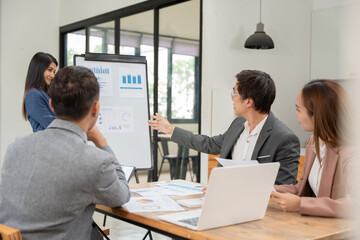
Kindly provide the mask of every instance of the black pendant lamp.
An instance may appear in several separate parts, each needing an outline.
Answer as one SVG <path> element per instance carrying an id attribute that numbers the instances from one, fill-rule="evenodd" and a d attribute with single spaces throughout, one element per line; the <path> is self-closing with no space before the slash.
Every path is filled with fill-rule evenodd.
<path id="1" fill-rule="evenodd" d="M 254 49 L 272 49 L 274 48 L 274 44 L 273 41 L 270 36 L 267 35 L 264 30 L 264 25 L 261 21 L 261 0 L 260 1 L 260 21 L 257 25 L 255 33 L 250 36 L 246 41 L 244 46 L 245 48 Z"/>

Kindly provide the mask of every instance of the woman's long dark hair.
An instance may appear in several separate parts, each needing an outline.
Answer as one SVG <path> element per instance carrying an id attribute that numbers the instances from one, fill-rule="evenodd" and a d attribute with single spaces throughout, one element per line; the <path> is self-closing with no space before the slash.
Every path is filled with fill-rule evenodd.
<path id="1" fill-rule="evenodd" d="M 44 75 L 45 70 L 49 67 L 51 63 L 55 63 L 56 66 L 58 66 L 58 63 L 56 59 L 50 54 L 42 52 L 37 52 L 33 57 L 30 62 L 26 78 L 24 93 L 23 99 L 22 110 L 23 117 L 27 120 L 26 114 L 25 101 L 25 97 L 29 90 L 33 88 L 38 89 L 40 89 L 47 93 L 48 93 L 48 87 L 45 82 Z"/>
<path id="2" fill-rule="evenodd" d="M 352 104 L 348 95 L 341 85 L 332 80 L 318 79 L 320 80 L 314 80 L 306 84 L 302 90 L 302 100 L 304 105 L 307 110 L 309 115 L 314 117 L 314 138 L 316 153 L 320 160 L 320 154 L 319 138 L 324 141 L 326 145 L 333 148 L 337 148 L 343 145 L 353 144 L 353 140 L 351 139 L 354 123 Z"/>

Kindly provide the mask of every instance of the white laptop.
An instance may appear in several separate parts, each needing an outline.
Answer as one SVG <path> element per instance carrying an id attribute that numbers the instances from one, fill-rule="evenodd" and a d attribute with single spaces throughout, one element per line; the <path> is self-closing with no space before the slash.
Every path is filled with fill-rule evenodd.
<path id="1" fill-rule="evenodd" d="M 162 215 L 157 216 L 162 220 L 195 230 L 202 230 L 251 221 L 263 218 L 265 215 L 270 196 L 277 174 L 280 165 L 277 161 L 276 163 L 267 163 L 256 165 L 248 165 L 225 167 L 214 168 L 211 173 L 202 209 Z"/>

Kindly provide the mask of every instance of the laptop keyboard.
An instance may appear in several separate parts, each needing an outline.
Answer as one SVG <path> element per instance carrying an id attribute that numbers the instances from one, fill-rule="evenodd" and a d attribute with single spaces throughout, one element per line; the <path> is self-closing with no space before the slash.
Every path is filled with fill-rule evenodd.
<path id="1" fill-rule="evenodd" d="M 194 217 L 196 218 L 191 218 L 187 219 L 179 220 L 179 222 L 182 222 L 190 225 L 197 226 L 197 225 L 199 218 L 200 217 Z"/>

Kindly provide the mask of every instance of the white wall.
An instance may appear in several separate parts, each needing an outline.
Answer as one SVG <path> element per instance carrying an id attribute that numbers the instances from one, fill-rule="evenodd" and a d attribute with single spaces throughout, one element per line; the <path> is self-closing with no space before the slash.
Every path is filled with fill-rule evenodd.
<path id="1" fill-rule="evenodd" d="M 275 82 L 277 90 L 277 96 L 272 108 L 274 114 L 297 134 L 304 145 L 308 135 L 302 131 L 295 114 L 295 100 L 304 83 L 310 80 L 310 33 L 312 0 L 266 0 L 262 1 L 262 21 L 265 25 L 265 32 L 272 37 L 276 48 L 272 50 L 250 50 L 244 48 L 244 41 L 255 31 L 256 25 L 259 21 L 259 1 L 247 0 L 208 0 L 203 2 L 203 34 L 202 117 L 201 125 L 203 134 L 211 135 L 211 123 L 209 119 L 211 112 L 211 91 L 215 88 L 232 88 L 235 83 L 235 75 L 243 69 L 256 69 L 264 71 L 270 74 Z M 202 177 L 204 182 L 207 175 L 207 155 L 202 155 Z"/>
<path id="2" fill-rule="evenodd" d="M 356 4 L 354 0 L 352 2 L 341 6 L 327 7 L 313 11 L 312 16 L 311 73 L 311 79 L 323 78 L 337 80 L 347 91 L 355 103 L 358 93 L 358 88 L 354 87 L 360 79 L 359 60 L 359 54 L 355 54 L 360 51 L 359 40 L 360 42 L 360 1 L 356 0 Z"/>
<path id="3" fill-rule="evenodd" d="M 54 0 L 50 1 L 44 0 L 31 1 L 21 0 L 2 0 L 0 12 L 1 19 L 0 24 L 1 37 L 0 44 L 0 61 L 1 65 L 0 78 L 1 89 L 0 90 L 0 124 L 1 162 L 4 156 L 5 151 L 9 143 L 13 142 L 16 137 L 32 132 L 30 125 L 22 118 L 21 111 L 24 87 L 27 68 L 31 58 L 36 52 L 41 51 L 49 52 L 57 58 L 58 56 L 59 37 L 58 33 L 59 19 L 59 0 Z"/>
<path id="4" fill-rule="evenodd" d="M 137 4 L 146 0 L 103 0 L 99 1 L 95 0 L 60 0 L 59 22 L 60 26 L 66 25 L 92 17 L 105 13 L 120 9 L 127 6 Z"/>
<path id="5" fill-rule="evenodd" d="M 358 66 L 356 63 L 357 54 L 353 54 L 359 49 L 358 41 L 357 36 L 360 31 L 358 27 L 360 22 L 360 0 L 358 3 L 317 10 L 312 12 L 312 30 L 311 65 L 311 75 L 312 79 L 321 78 L 325 78 L 339 80 L 343 80 L 360 79 L 360 71 Z"/>
<path id="6" fill-rule="evenodd" d="M 359 3 L 359 0 L 312 0 L 312 10 L 316 11 L 317 10 L 327 9 L 328 8 L 341 7 L 345 5 L 356 4 L 354 3 Z"/>

